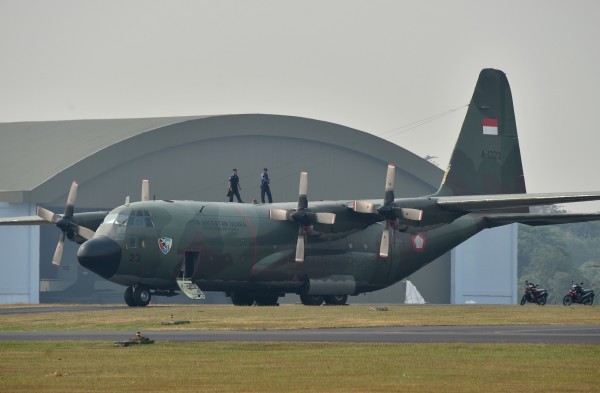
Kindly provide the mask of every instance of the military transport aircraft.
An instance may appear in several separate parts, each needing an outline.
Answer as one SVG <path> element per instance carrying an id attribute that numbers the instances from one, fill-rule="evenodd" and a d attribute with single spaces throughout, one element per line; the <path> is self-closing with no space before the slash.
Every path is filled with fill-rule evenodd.
<path id="1" fill-rule="evenodd" d="M 143 182 L 141 201 L 125 203 L 109 212 L 73 213 L 78 184 L 72 184 L 64 214 L 56 214 L 38 206 L 37 216 L 1 219 L 0 224 L 16 225 L 54 223 L 62 232 L 53 260 L 54 265 L 60 263 L 65 238 L 80 244 L 77 254 L 79 264 L 106 279 L 126 287 L 124 298 L 128 306 L 147 306 L 153 296 L 173 296 L 182 291 L 191 298 L 202 299 L 205 291 L 224 291 L 235 305 L 274 305 L 285 293 L 297 293 L 304 305 L 345 304 L 348 296 L 378 290 L 398 282 L 484 229 L 515 223 L 543 225 L 600 220 L 600 214 L 530 214 L 528 206 L 595 200 L 600 200 L 600 192 L 578 193 L 526 194 L 524 178 L 511 93 L 505 74 L 500 70 L 484 69 L 480 74 L 457 143 L 439 189 L 435 194 L 414 198 L 394 198 L 395 165 L 388 165 L 382 200 L 349 200 L 308 202 L 308 173 L 300 173 L 299 202 L 260 205 L 232 203 L 166 200 L 149 200 L 148 182 Z"/>

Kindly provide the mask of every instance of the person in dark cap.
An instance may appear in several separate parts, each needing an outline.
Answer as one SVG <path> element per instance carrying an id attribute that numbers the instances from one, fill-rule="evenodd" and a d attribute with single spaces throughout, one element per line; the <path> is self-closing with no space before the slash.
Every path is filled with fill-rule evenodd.
<path id="1" fill-rule="evenodd" d="M 265 167 L 260 177 L 261 200 L 264 205 L 265 201 L 265 193 L 267 196 L 269 204 L 273 202 L 272 197 L 272 195 L 270 189 L 270 179 L 268 173 L 267 174 L 268 169 Z"/>
<path id="2" fill-rule="evenodd" d="M 232 175 L 228 178 L 228 191 L 227 195 L 229 198 L 229 202 L 233 202 L 233 196 L 235 195 L 238 202 L 239 203 L 243 203 L 239 192 L 241 190 L 241 186 L 239 178 L 237 174 L 237 169 L 234 168 L 233 171 Z"/>

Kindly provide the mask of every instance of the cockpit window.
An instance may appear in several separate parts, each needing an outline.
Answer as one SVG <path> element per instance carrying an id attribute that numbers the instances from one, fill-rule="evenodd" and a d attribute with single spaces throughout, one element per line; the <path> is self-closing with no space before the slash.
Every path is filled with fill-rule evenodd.
<path id="1" fill-rule="evenodd" d="M 132 232 L 139 235 L 139 229 L 148 228 L 154 228 L 153 219 L 149 210 L 141 209 L 130 210 L 126 209 L 118 212 L 110 213 L 106 216 L 103 222 L 99 227 L 96 232 L 99 235 L 108 235 L 115 240 L 125 240 L 126 231 L 130 233 Z"/>
<path id="2" fill-rule="evenodd" d="M 149 211 L 147 210 L 133 210 L 131 213 L 127 222 L 128 227 L 154 227 L 153 221 Z"/>
<path id="3" fill-rule="evenodd" d="M 122 214 L 118 213 L 120 214 L 108 214 L 105 218 L 103 222 L 103 224 L 113 224 L 122 225 L 126 222 L 129 217 L 130 216 Z"/>

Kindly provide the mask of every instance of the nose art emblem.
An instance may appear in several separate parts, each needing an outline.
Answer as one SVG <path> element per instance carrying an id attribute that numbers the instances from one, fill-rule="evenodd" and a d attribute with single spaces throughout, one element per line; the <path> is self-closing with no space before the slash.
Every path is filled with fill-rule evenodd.
<path id="1" fill-rule="evenodd" d="M 158 239 L 158 244 L 160 249 L 162 253 L 166 255 L 170 251 L 172 244 L 172 239 L 168 237 L 162 237 Z"/>

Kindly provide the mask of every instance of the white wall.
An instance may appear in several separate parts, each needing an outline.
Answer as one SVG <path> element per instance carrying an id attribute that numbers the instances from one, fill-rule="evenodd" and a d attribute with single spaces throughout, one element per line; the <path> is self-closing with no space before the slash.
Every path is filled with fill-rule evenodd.
<path id="1" fill-rule="evenodd" d="M 478 304 L 516 304 L 517 264 L 517 238 L 518 224 L 512 224 L 492 229 L 486 229 L 454 249 L 451 254 L 451 303 L 460 304 L 473 301 Z"/>
<path id="2" fill-rule="evenodd" d="M 0 226 L 0 304 L 39 304 L 39 226 Z M 29 204 L 12 204 L 0 202 L 0 217 L 30 216 L 35 214 L 35 207 Z"/>

